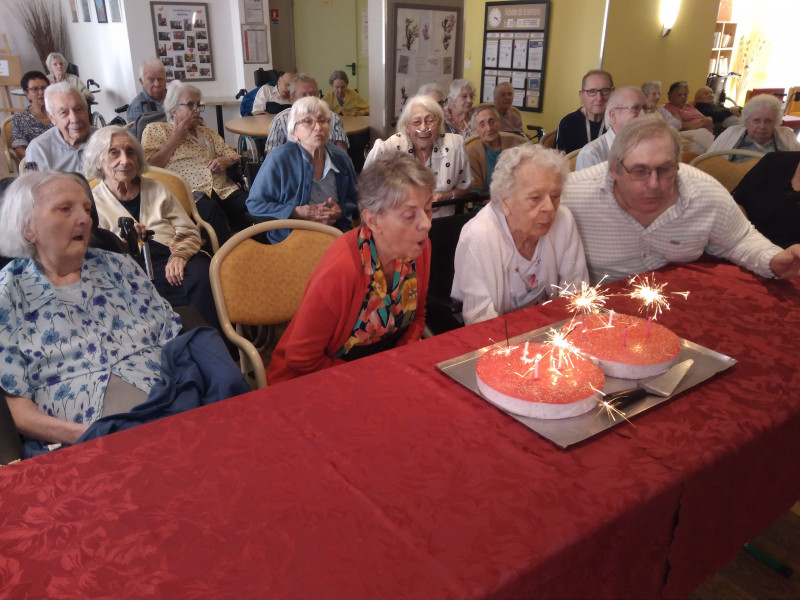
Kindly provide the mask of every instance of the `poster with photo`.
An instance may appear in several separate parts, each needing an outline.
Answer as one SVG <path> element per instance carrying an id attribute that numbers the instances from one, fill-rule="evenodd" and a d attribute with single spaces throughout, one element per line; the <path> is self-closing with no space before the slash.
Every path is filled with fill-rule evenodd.
<path id="1" fill-rule="evenodd" d="M 416 94 L 418 88 L 424 83 L 437 82 L 446 91 L 454 77 L 454 67 L 456 54 L 457 30 L 459 15 L 457 10 L 435 9 L 426 9 L 398 6 L 395 51 L 395 73 L 394 117 L 398 116 L 408 98 Z"/>
<path id="2" fill-rule="evenodd" d="M 168 80 L 178 79 L 199 81 L 204 80 L 215 80 L 209 30 L 208 5 L 204 3 L 150 2 L 156 50 L 156 54 L 165 66 Z"/>

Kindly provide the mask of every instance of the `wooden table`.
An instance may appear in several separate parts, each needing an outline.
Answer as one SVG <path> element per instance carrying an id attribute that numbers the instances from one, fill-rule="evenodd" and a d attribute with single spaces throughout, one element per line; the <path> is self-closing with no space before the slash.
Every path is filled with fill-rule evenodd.
<path id="1" fill-rule="evenodd" d="M 236 118 L 225 122 L 225 129 L 233 133 L 254 137 L 266 137 L 268 133 L 271 123 L 275 115 L 266 113 L 262 114 Z"/>
<path id="2" fill-rule="evenodd" d="M 434 368 L 435 364 L 504 338 L 557 322 L 568 314 L 563 300 L 524 310 L 24 462 L 0 469 L 0 597 L 285 598 L 522 598 L 683 598 L 736 554 L 742 544 L 789 509 L 800 493 L 800 376 L 796 342 L 800 333 L 800 283 L 761 279 L 728 264 L 700 263 L 665 268 L 655 275 L 671 291 L 690 291 L 689 298 L 671 297 L 672 310 L 658 319 L 683 337 L 738 359 L 737 366 L 676 398 L 566 452 L 558 449 Z M 622 312 L 637 311 L 631 299 L 614 296 L 608 306 Z"/>
<path id="3" fill-rule="evenodd" d="M 234 105 L 238 106 L 241 101 L 231 97 L 226 96 L 224 97 L 203 97 L 202 102 L 207 105 L 215 107 L 218 133 L 224 138 L 224 124 L 223 120 L 222 107 L 226 105 Z"/>

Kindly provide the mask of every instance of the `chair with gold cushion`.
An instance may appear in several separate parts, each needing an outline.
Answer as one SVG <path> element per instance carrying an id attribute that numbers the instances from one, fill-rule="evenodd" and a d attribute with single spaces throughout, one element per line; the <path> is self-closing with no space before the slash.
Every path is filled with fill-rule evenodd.
<path id="1" fill-rule="evenodd" d="M 172 193 L 179 201 L 188 214 L 201 230 L 206 233 L 211 244 L 212 252 L 216 252 L 219 248 L 218 238 L 214 230 L 198 213 L 192 192 L 184 178 L 179 174 L 170 170 L 153 166 L 149 166 L 142 176 L 157 180 L 166 185 Z"/>
<path id="2" fill-rule="evenodd" d="M 342 232 L 333 227 L 309 221 L 287 219 L 269 221 L 252 226 L 236 234 L 222 246 L 212 259 L 210 269 L 210 279 L 215 302 L 222 329 L 227 338 L 238 347 L 242 372 L 247 376 L 252 370 L 257 389 L 267 386 L 265 369 L 262 359 L 255 346 L 242 335 L 242 326 L 276 325 L 290 321 L 298 308 L 308 280 L 319 260 L 332 243 Z M 276 244 L 263 244 L 250 238 L 273 229 L 292 229 L 287 238 Z"/>
<path id="3" fill-rule="evenodd" d="M 0 136 L 0 150 L 5 161 L 9 174 L 14 175 L 19 174 L 19 160 L 16 154 L 11 147 L 12 139 L 12 115 L 2 121 L 2 136 Z"/>
<path id="4" fill-rule="evenodd" d="M 555 141 L 557 130 L 553 130 L 545 135 L 541 138 L 539 143 L 548 148 L 555 148 Z"/>
<path id="5" fill-rule="evenodd" d="M 752 150 L 732 149 L 724 149 L 701 154 L 692 160 L 689 164 L 711 175 L 716 179 L 731 193 L 747 172 L 759 161 L 763 154 Z M 750 160 L 742 162 L 731 162 L 727 157 L 731 155 L 750 156 Z"/>
<path id="6" fill-rule="evenodd" d="M 576 167 L 577 157 L 580 152 L 582 148 L 580 148 L 570 152 L 565 155 L 565 158 L 568 160 L 570 172 L 574 172 Z"/>

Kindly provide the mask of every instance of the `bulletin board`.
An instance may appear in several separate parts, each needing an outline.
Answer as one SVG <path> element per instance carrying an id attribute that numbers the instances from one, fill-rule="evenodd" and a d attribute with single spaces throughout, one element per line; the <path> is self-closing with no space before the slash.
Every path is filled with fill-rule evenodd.
<path id="1" fill-rule="evenodd" d="M 485 7 L 484 44 L 481 71 L 481 102 L 494 102 L 494 89 L 499 83 L 510 82 L 514 88 L 514 106 L 523 111 L 541 112 L 543 95 L 550 8 L 550 0 L 533 0 L 531 1 L 487 2 Z"/>
<path id="2" fill-rule="evenodd" d="M 167 80 L 215 80 L 212 59 L 213 55 L 210 38 L 208 4 L 204 3 L 176 2 L 150 2 L 156 54 L 164 65 Z"/>
<path id="3" fill-rule="evenodd" d="M 455 58 L 463 55 L 463 39 L 461 9 L 457 7 L 408 5 L 399 4 L 395 6 L 395 25 L 393 33 L 394 63 L 391 74 L 393 94 L 393 117 L 398 117 L 406 101 L 415 94 L 423 83 L 437 82 L 446 94 L 452 79 L 460 77 L 460 61 Z"/>

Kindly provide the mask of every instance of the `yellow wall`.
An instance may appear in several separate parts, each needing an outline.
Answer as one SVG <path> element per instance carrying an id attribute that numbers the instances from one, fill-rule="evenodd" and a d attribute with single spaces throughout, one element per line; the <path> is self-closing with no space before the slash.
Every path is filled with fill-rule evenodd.
<path id="1" fill-rule="evenodd" d="M 639 85 L 647 80 L 661 80 L 665 87 L 675 80 L 686 79 L 693 90 L 705 82 L 719 0 L 684 0 L 678 19 L 671 33 L 665 38 L 660 37 L 661 27 L 658 21 L 659 0 L 611 0 L 603 66 L 614 75 L 616 86 Z M 544 126 L 548 131 L 554 129 L 562 117 L 580 106 L 578 94 L 581 78 L 586 71 L 598 67 L 605 0 L 550 0 L 551 7 L 542 113 L 523 112 L 524 123 Z M 465 75 L 479 90 L 483 47 L 483 30 L 486 0 L 465 0 Z"/>

